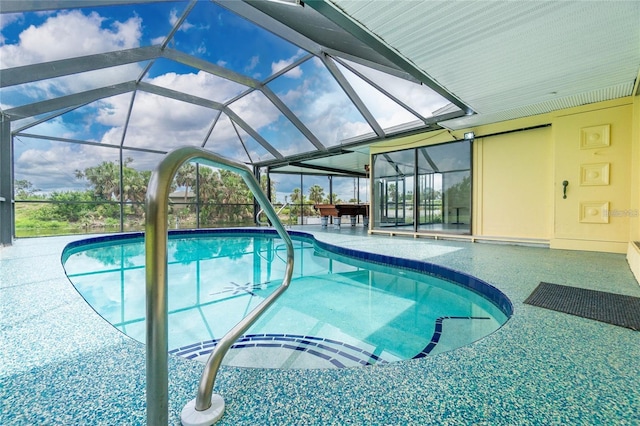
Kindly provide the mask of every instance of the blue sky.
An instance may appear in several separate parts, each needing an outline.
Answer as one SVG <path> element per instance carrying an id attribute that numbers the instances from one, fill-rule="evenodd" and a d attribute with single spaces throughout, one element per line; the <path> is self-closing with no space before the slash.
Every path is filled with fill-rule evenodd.
<path id="1" fill-rule="evenodd" d="M 0 15 L 0 65 L 2 69 L 74 57 L 161 44 L 189 3 L 184 2 L 157 3 L 18 14 Z M 199 1 L 170 42 L 168 47 L 261 81 L 309 53 L 209 1 Z M 222 114 L 208 140 L 207 135 L 219 112 L 214 110 L 138 91 L 136 95 L 123 146 L 164 151 L 182 145 L 204 146 L 224 155 L 244 162 L 270 160 L 273 156 L 249 135 Z M 329 147 L 355 136 L 371 133 L 371 129 L 318 58 L 311 58 L 269 83 L 268 87 L 288 106 L 325 146 Z M 82 189 L 83 183 L 72 177 L 74 169 L 81 170 L 118 157 L 117 150 L 84 145 L 42 140 L 21 136 L 15 142 L 15 179 L 26 179 L 44 191 Z M 28 129 L 26 133 L 115 145 L 121 145 L 132 95 L 128 93 L 97 101 Z M 0 89 L 0 103 L 3 109 L 138 79 L 147 62 L 132 64 Z M 284 156 L 316 149 L 260 91 L 256 91 L 228 106 Z M 161 59 L 154 62 L 142 81 L 222 103 L 249 89 L 242 85 L 166 59 Z M 421 87 L 361 66 L 356 66 L 424 116 L 446 104 L 444 100 L 425 93 Z M 413 116 L 344 68 L 340 67 L 384 128 L 416 120 Z M 129 151 L 124 154 L 135 159 L 132 166 L 149 170 L 159 159 L 158 155 Z M 279 200 L 299 185 L 299 178 L 280 175 L 278 186 Z M 353 184 L 345 181 L 344 188 L 333 188 L 344 199 L 352 198 Z M 249 149 L 249 159 L 238 138 L 238 133 Z M 14 123 L 13 130 L 27 124 L 23 121 Z"/>

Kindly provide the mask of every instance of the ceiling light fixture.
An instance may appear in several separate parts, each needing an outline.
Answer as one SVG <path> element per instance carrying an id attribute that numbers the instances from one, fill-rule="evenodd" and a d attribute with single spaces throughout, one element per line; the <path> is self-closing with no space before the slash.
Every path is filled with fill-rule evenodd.
<path id="1" fill-rule="evenodd" d="M 267 0 L 274 3 L 277 3 L 290 6 L 304 6 L 304 4 L 302 0 Z"/>

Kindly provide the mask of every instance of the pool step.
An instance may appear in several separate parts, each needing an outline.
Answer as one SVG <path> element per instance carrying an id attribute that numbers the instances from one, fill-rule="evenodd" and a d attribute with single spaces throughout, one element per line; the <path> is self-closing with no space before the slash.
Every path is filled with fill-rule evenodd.
<path id="1" fill-rule="evenodd" d="M 241 337 L 231 348 L 225 360 L 225 364 L 249 367 L 278 368 L 300 368 L 304 366 L 314 368 L 340 368 L 378 364 L 384 364 L 397 359 L 389 355 L 384 359 L 380 356 L 351 344 L 332 339 L 306 335 L 286 334 L 249 334 Z M 171 350 L 170 353 L 190 359 L 205 361 L 216 346 L 218 340 L 214 339 Z"/>
<path id="2" fill-rule="evenodd" d="M 436 319 L 435 323 L 434 332 L 428 345 L 419 353 L 413 357 L 415 359 L 424 357 L 431 353 L 441 341 L 442 336 L 456 337 L 457 333 L 452 333 L 450 332 L 446 334 L 443 333 L 443 324 L 444 320 L 489 320 L 492 318 L 486 317 L 464 316 L 443 316 Z M 453 348 L 461 346 L 471 343 L 473 340 L 465 342 L 463 345 L 454 345 Z"/>

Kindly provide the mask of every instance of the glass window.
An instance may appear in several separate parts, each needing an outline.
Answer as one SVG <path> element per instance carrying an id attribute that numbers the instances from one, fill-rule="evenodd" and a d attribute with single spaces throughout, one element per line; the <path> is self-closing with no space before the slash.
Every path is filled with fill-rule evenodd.
<path id="1" fill-rule="evenodd" d="M 467 233 L 471 232 L 471 146 L 468 140 L 419 148 L 374 155 L 374 199 L 373 203 L 374 221 L 374 229 L 383 229 L 396 228 L 400 230 L 432 232 Z"/>

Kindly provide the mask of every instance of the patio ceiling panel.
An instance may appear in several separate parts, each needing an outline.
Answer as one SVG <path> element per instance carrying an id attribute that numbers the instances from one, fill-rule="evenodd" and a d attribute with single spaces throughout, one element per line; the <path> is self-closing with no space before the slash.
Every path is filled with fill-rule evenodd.
<path id="1" fill-rule="evenodd" d="M 63 2 L 33 0 L 20 2 L 4 1 L 0 12 L 9 19 L 3 29 L 0 87 L 2 114 L 11 121 L 13 133 L 73 111 L 91 111 L 81 106 L 131 91 L 133 104 L 117 101 L 118 107 L 133 111 L 127 123 L 140 131 L 136 108 L 141 99 L 132 93 L 153 94 L 183 108 L 206 111 L 207 119 L 198 124 L 198 136 L 187 143 L 210 146 L 207 141 L 219 131 L 216 118 L 223 110 L 238 127 L 235 142 L 245 146 L 253 163 L 272 166 L 312 161 L 315 167 L 335 168 L 333 155 L 381 139 L 444 127 L 455 129 L 510 119 L 633 94 L 640 69 L 640 2 L 471 2 L 310 0 L 303 2 L 243 1 L 68 0 Z M 291 151 L 282 148 L 253 123 L 254 119 L 232 111 L 229 106 L 263 94 L 310 143 Z M 388 126 L 369 103 L 368 96 L 377 90 L 417 119 Z M 138 74 L 109 81 L 71 86 L 70 81 L 131 66 Z M 34 30 L 45 43 L 54 23 L 65 32 L 64 39 L 39 50 L 37 43 L 28 46 L 24 41 Z M 70 17 L 89 26 L 91 38 L 72 25 L 63 25 Z M 236 89 L 217 97 L 210 87 L 228 83 Z M 23 100 L 11 102 L 9 95 L 19 92 Z M 37 97 L 27 98 L 30 88 L 39 89 Z M 22 20 L 15 20 L 9 13 L 24 13 Z M 125 149 L 130 135 L 124 123 Z M 353 71 L 361 80 L 351 85 Z M 165 124 L 156 122 L 149 127 L 161 128 Z M 86 135 L 91 142 L 102 137 Z"/>
<path id="2" fill-rule="evenodd" d="M 354 152 L 348 152 L 340 155 L 336 155 L 294 163 L 291 164 L 316 170 L 323 170 L 330 174 L 336 174 L 342 171 L 342 174 L 350 176 L 365 177 L 366 175 L 365 165 L 369 164 L 369 155 L 364 153 Z"/>
<path id="3" fill-rule="evenodd" d="M 344 20 L 348 16 L 354 31 L 364 31 L 392 48 L 468 104 L 480 114 L 441 123 L 449 127 L 461 127 L 548 112 L 552 110 L 631 95 L 640 65 L 640 2 L 391 2 L 331 0 L 333 13 L 338 9 Z"/>

